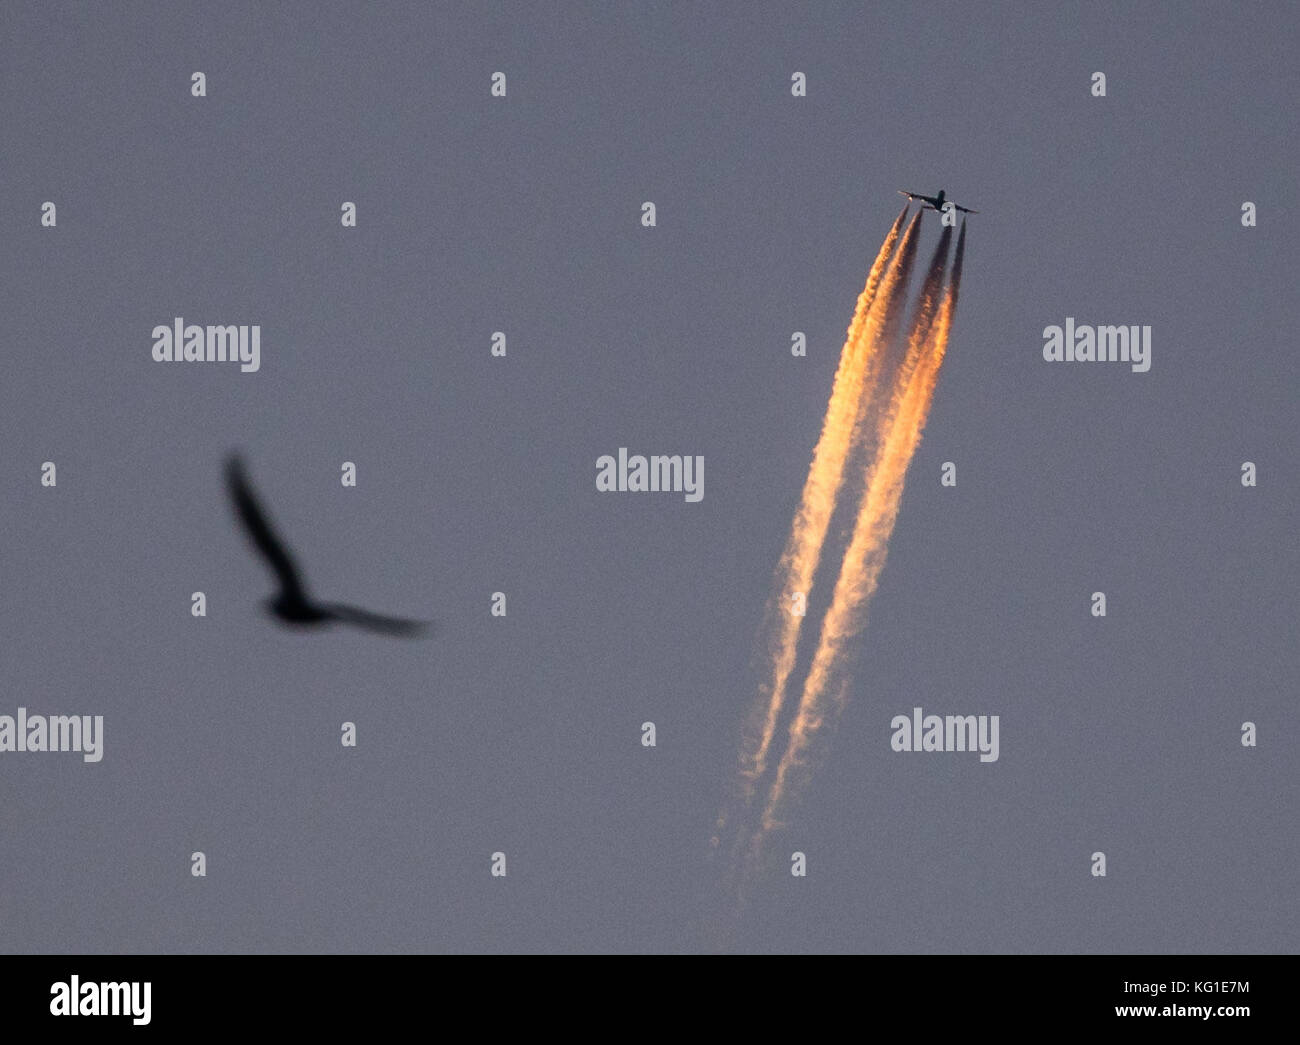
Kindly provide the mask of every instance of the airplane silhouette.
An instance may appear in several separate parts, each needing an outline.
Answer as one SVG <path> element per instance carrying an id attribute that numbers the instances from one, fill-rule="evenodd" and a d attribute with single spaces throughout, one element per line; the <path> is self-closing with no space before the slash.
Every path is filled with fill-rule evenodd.
<path id="1" fill-rule="evenodd" d="M 937 197 L 932 197 L 903 190 L 897 190 L 902 194 L 912 199 L 924 200 L 927 205 L 921 209 L 943 210 L 946 202 L 951 203 L 955 210 L 967 213 L 977 213 L 979 212 L 956 204 L 945 199 L 945 191 L 941 189 Z"/>
<path id="2" fill-rule="evenodd" d="M 413 637 L 425 633 L 429 627 L 428 622 L 385 616 L 343 604 L 316 602 L 308 595 L 299 569 L 285 546 L 274 531 L 251 488 L 241 459 L 233 454 L 226 462 L 226 484 L 238 516 L 256 548 L 269 564 L 280 585 L 278 594 L 264 602 L 269 612 L 284 624 L 297 627 L 323 626 L 332 623 L 351 624 L 371 631 L 397 636 Z"/>

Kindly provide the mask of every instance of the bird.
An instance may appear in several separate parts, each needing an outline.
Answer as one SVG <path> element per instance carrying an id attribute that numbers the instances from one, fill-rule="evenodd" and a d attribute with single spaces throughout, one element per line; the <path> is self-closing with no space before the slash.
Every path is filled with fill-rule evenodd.
<path id="1" fill-rule="evenodd" d="M 226 485 L 239 519 L 256 549 L 266 560 L 279 584 L 279 592 L 264 603 L 269 613 L 281 623 L 296 628 L 312 628 L 336 623 L 349 624 L 369 631 L 400 637 L 416 637 L 430 631 L 430 622 L 382 615 L 345 604 L 315 601 L 308 593 L 299 568 L 284 543 L 275 532 L 251 487 L 243 462 L 237 453 L 227 458 L 225 469 Z"/>

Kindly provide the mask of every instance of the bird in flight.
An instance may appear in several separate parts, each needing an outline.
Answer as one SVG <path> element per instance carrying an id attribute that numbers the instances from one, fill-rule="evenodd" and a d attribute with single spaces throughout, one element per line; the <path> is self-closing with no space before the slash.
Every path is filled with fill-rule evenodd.
<path id="1" fill-rule="evenodd" d="M 241 459 L 233 454 L 227 461 L 225 470 L 227 487 L 239 518 L 257 550 L 266 560 L 279 583 L 280 591 L 265 603 L 270 613 L 284 624 L 299 627 L 323 626 L 332 623 L 351 624 L 370 631 L 397 636 L 412 637 L 426 633 L 429 627 L 428 622 L 382 615 L 343 604 L 317 602 L 309 596 L 297 565 L 284 544 L 275 532 L 251 488 Z"/>

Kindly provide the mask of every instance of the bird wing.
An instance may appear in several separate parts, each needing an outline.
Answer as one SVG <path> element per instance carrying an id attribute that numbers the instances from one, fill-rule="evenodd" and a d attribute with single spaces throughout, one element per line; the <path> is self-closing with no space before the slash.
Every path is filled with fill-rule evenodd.
<path id="1" fill-rule="evenodd" d="M 431 630 L 430 622 L 382 615 L 355 607 L 341 604 L 329 604 L 326 609 L 338 621 L 354 625 L 372 631 L 396 636 L 411 637 L 426 634 Z"/>
<path id="2" fill-rule="evenodd" d="M 284 544 L 276 535 L 250 486 L 241 460 L 233 455 L 227 462 L 226 470 L 227 486 L 239 517 L 256 547 L 269 563 L 279 582 L 285 596 L 296 601 L 306 601 L 305 589 L 299 569 Z"/>

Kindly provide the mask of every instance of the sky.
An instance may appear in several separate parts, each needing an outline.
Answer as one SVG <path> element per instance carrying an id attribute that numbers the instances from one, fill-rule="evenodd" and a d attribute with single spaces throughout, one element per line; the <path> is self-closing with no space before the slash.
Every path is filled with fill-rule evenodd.
<path id="1" fill-rule="evenodd" d="M 1298 948 L 1296 655 L 1299 265 L 1291 219 L 1300 167 L 1294 120 L 1300 20 L 1289 5 L 745 4 L 39 4 L 0 8 L 0 283 L 5 286 L 0 713 L 103 715 L 104 757 L 0 751 L 0 952 L 42 952 L 1293 952 Z M 960 307 L 837 730 L 745 910 L 720 944 L 709 833 L 735 776 L 741 725 L 757 694 L 756 640 L 859 289 L 906 190 L 939 190 L 981 213 L 970 218 Z M 346 630 L 288 632 L 261 612 L 272 581 L 237 529 L 221 482 L 222 459 L 236 448 L 320 596 L 438 622 L 434 637 L 413 643 Z M 1001 757 L 891 751 L 889 720 L 913 709 L 1000 716 Z M 154 362 L 151 329 L 174 321 L 261 325 L 261 368 Z M 1152 368 L 1043 361 L 1043 329 L 1065 322 L 1151 325 Z M 619 451 L 704 457 L 704 496 L 598 492 L 595 461 Z M 939 237 L 927 214 L 921 258 Z"/>

